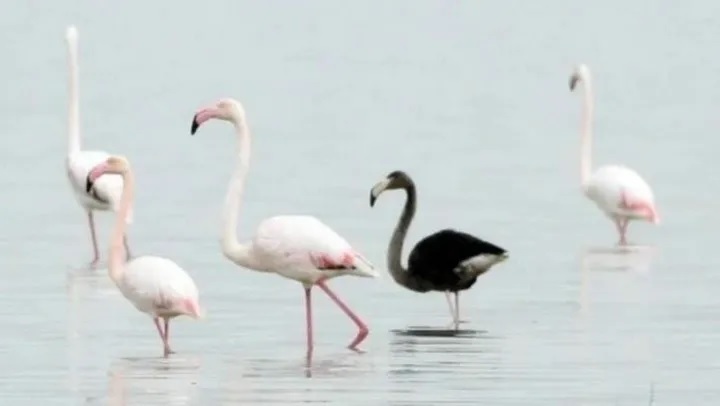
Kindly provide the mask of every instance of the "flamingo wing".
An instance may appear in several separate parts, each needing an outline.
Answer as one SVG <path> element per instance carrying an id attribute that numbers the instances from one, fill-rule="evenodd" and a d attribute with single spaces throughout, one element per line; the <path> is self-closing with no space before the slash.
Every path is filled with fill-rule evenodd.
<path id="1" fill-rule="evenodd" d="M 587 195 L 593 200 L 605 211 L 611 214 L 621 215 L 646 216 L 653 219 L 657 219 L 653 191 L 644 179 L 635 171 L 627 167 L 615 165 L 609 165 L 597 169 L 588 183 L 587 188 Z"/>
<path id="2" fill-rule="evenodd" d="M 378 276 L 371 263 L 354 250 L 346 240 L 316 218 L 311 216 L 277 216 L 265 220 L 258 229 L 253 244 L 254 253 L 268 263 L 270 269 L 311 269 L 323 271 L 350 271 L 367 276 Z"/>
<path id="3" fill-rule="evenodd" d="M 123 275 L 121 292 L 140 310 L 147 313 L 154 314 L 165 312 L 198 316 L 200 312 L 198 304 L 198 290 L 192 278 L 176 263 L 166 258 L 151 256 L 142 256 L 134 259 L 126 264 L 126 269 Z"/>

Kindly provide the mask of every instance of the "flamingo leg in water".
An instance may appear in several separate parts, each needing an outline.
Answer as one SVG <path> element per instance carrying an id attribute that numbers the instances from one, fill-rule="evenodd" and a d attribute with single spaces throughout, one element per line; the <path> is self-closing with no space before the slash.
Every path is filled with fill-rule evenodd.
<path id="1" fill-rule="evenodd" d="M 309 363 L 312 357 L 313 350 L 314 346 L 313 339 L 313 329 L 312 312 L 311 291 L 311 287 L 305 287 L 305 297 L 306 319 L 306 336 L 307 348 L 306 361 Z"/>
<path id="2" fill-rule="evenodd" d="M 453 318 L 453 322 L 454 322 L 455 314 L 455 312 L 453 304 L 451 298 L 451 293 L 448 291 L 444 291 L 445 295 L 448 305 L 449 309 L 451 313 L 451 317 Z"/>
<path id="3" fill-rule="evenodd" d="M 616 226 L 619 236 L 619 240 L 618 244 L 621 245 L 627 245 L 626 234 L 628 223 L 628 219 L 616 219 L 615 222 Z"/>
<path id="4" fill-rule="evenodd" d="M 160 323 L 160 317 L 154 317 L 153 320 L 156 327 L 159 335 L 163 343 L 164 351 L 164 356 L 166 357 L 172 352 L 168 344 L 168 333 L 169 323 L 168 319 L 164 319 L 165 323 L 165 331 Z"/>
<path id="5" fill-rule="evenodd" d="M 170 354 L 175 353 L 170 347 L 169 342 L 169 318 L 164 318 L 164 349 L 164 355 L 166 356 Z"/>
<path id="6" fill-rule="evenodd" d="M 450 324 L 447 327 L 447 329 L 453 328 L 453 327 L 457 326 L 456 311 L 453 305 L 451 297 L 451 293 L 448 291 L 444 291 L 445 294 L 449 309 L 451 313 L 452 320 Z"/>
<path id="7" fill-rule="evenodd" d="M 459 294 L 458 292 L 454 292 L 455 298 L 455 330 L 458 330 L 460 321 L 459 312 Z"/>
<path id="8" fill-rule="evenodd" d="M 348 347 L 350 349 L 358 352 L 362 352 L 357 347 L 366 337 L 368 335 L 369 331 L 367 327 L 363 321 L 349 309 L 347 305 L 340 300 L 327 286 L 324 281 L 320 280 L 315 284 L 321 288 L 341 309 L 355 323 L 358 328 L 358 334 Z"/>
<path id="9" fill-rule="evenodd" d="M 89 265 L 93 266 L 97 265 L 99 258 L 99 253 L 97 243 L 96 233 L 95 230 L 94 219 L 92 211 L 88 211 L 87 214 L 88 218 L 88 222 L 91 235 L 91 239 L 93 246 L 93 259 Z"/>
<path id="10" fill-rule="evenodd" d="M 459 324 L 464 322 L 460 320 L 459 313 L 459 292 L 453 292 L 455 297 L 455 301 L 454 306 L 451 299 L 451 293 L 448 291 L 445 292 L 446 297 L 451 313 L 453 321 L 447 326 L 448 329 L 452 329 L 459 330 Z"/>

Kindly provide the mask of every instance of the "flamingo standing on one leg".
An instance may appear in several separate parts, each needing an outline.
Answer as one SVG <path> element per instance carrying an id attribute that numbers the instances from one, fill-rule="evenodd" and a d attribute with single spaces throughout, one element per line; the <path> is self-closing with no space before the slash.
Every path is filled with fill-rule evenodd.
<path id="1" fill-rule="evenodd" d="M 197 288 L 191 277 L 173 261 L 165 258 L 153 256 L 140 256 L 128 262 L 123 261 L 123 238 L 127 225 L 125 219 L 133 201 L 134 193 L 134 177 L 128 161 L 123 157 L 110 157 L 92 169 L 88 175 L 86 189 L 90 190 L 96 180 L 107 174 L 117 174 L 123 178 L 123 186 L 122 195 L 116 217 L 115 227 L 110 241 L 108 274 L 121 292 L 138 310 L 151 316 L 163 342 L 164 354 L 166 358 L 172 351 L 169 344 L 169 320 L 182 314 L 197 318 L 201 317 Z M 161 326 L 161 318 L 165 323 Z"/>
<path id="2" fill-rule="evenodd" d="M 645 181 L 637 172 L 625 166 L 613 165 L 602 166 L 591 173 L 591 150 L 593 105 L 591 77 L 589 69 L 586 65 L 581 64 L 576 67 L 569 80 L 569 87 L 572 92 L 580 81 L 584 84 L 585 90 L 582 118 L 581 161 L 581 185 L 586 196 L 594 202 L 615 223 L 619 236 L 619 245 L 627 245 L 626 233 L 629 221 L 640 219 L 659 224 L 659 217 L 651 187 Z"/>
<path id="3" fill-rule="evenodd" d="M 351 248 L 348 242 L 315 217 L 307 216 L 275 216 L 262 221 L 256 231 L 254 239 L 248 244 L 240 244 L 236 232 L 240 200 L 249 166 L 250 150 L 250 134 L 243 106 L 234 99 L 222 99 L 212 106 L 199 110 L 193 117 L 191 134 L 195 134 L 198 127 L 212 118 L 231 122 L 235 128 L 239 142 L 238 147 L 239 160 L 228 190 L 223 213 L 224 229 L 221 242 L 224 255 L 238 265 L 258 271 L 275 273 L 303 284 L 305 290 L 307 345 L 308 361 L 311 357 L 313 346 L 311 289 L 314 284 L 325 292 L 357 326 L 359 331 L 348 347 L 354 351 L 369 333 L 365 323 L 356 315 L 329 288 L 326 283 L 328 279 L 344 275 L 352 275 L 362 277 L 377 277 L 378 273 L 370 263 Z"/>
<path id="4" fill-rule="evenodd" d="M 122 177 L 115 175 L 107 175 L 93 182 L 93 187 L 89 190 L 85 189 L 86 180 L 90 171 L 108 158 L 109 154 L 103 151 L 84 151 L 80 149 L 79 118 L 79 102 L 77 48 L 77 29 L 73 26 L 69 26 L 66 31 L 66 38 L 69 61 L 69 84 L 68 153 L 66 161 L 67 174 L 74 193 L 80 205 L 86 210 L 93 248 L 94 255 L 90 266 L 96 265 L 99 259 L 99 255 L 93 214 L 95 210 L 105 211 L 110 210 L 117 211 L 123 186 Z M 128 259 L 130 254 L 126 236 L 124 236 L 124 243 Z M 128 212 L 126 222 L 132 222 L 132 212 Z"/>

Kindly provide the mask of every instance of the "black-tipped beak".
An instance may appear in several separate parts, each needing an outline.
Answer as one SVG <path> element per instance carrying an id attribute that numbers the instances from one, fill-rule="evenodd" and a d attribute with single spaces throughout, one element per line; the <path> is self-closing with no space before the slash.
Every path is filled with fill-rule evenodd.
<path id="1" fill-rule="evenodd" d="M 90 177 L 89 173 L 88 176 L 86 178 L 86 184 L 85 189 L 86 187 L 86 193 L 88 193 L 91 191 L 93 184 L 93 183 L 90 178 Z"/>
<path id="2" fill-rule="evenodd" d="M 572 75 L 569 80 L 569 87 L 570 91 L 573 91 L 575 88 L 579 79 L 577 75 Z"/>
<path id="3" fill-rule="evenodd" d="M 372 189 L 370 193 L 370 207 L 373 207 L 375 203 L 377 198 L 376 197 L 373 193 Z"/>
<path id="4" fill-rule="evenodd" d="M 196 132 L 199 126 L 198 122 L 197 121 L 197 114 L 193 116 L 193 118 L 191 128 L 191 135 L 194 135 Z"/>

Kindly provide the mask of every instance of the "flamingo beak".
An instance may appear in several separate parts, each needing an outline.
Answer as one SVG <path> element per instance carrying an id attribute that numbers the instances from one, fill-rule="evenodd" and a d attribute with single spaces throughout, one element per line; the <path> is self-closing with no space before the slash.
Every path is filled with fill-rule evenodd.
<path id="1" fill-rule="evenodd" d="M 200 124 L 197 119 L 199 112 L 197 115 L 196 113 L 193 117 L 191 128 L 191 135 L 194 135 L 200 125 Z"/>
<path id="2" fill-rule="evenodd" d="M 374 185 L 370 192 L 370 207 L 373 207 L 376 201 L 378 196 L 385 190 L 386 190 L 389 185 L 391 181 L 390 179 L 386 179 Z"/>
<path id="3" fill-rule="evenodd" d="M 577 74 L 573 74 L 570 78 L 569 81 L 569 87 L 570 91 L 574 91 L 574 90 L 579 80 L 579 76 Z"/>
<path id="4" fill-rule="evenodd" d="M 86 193 L 89 193 L 94 185 L 94 181 L 108 170 L 108 163 L 101 163 L 90 170 L 86 178 L 86 183 L 85 187 L 86 189 Z"/>
<path id="5" fill-rule="evenodd" d="M 93 184 L 93 182 L 90 177 L 90 173 L 89 172 L 86 178 L 86 184 L 85 189 L 86 187 L 86 193 L 89 193 L 92 188 Z"/>
<path id="6" fill-rule="evenodd" d="M 193 117 L 191 128 L 191 135 L 195 134 L 200 125 L 209 120 L 214 118 L 218 118 L 220 115 L 219 109 L 215 107 L 210 107 L 202 109 L 196 113 Z"/>

